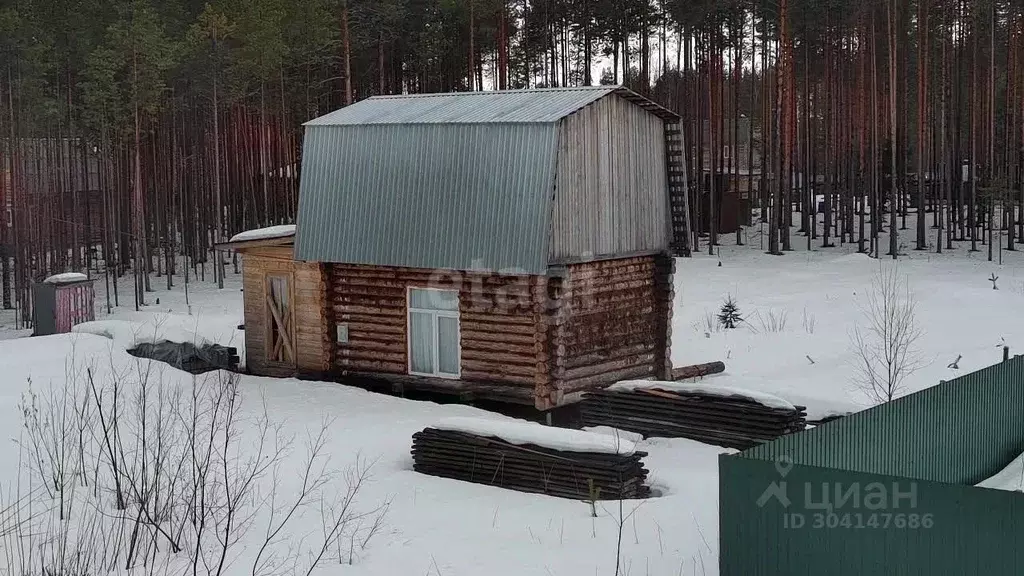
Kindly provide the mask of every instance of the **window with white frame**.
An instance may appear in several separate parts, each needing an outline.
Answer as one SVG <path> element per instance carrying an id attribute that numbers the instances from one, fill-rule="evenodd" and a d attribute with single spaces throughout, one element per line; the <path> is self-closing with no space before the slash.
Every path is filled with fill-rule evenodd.
<path id="1" fill-rule="evenodd" d="M 458 291 L 448 290 L 410 288 L 408 294 L 408 331 L 409 373 L 414 375 L 435 376 L 450 378 L 458 378 L 460 374 L 460 340 Z"/>

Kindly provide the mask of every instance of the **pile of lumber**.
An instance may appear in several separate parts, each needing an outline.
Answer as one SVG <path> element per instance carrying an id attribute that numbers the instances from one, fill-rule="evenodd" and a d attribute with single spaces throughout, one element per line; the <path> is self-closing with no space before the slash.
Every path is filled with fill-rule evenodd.
<path id="1" fill-rule="evenodd" d="M 806 426 L 806 408 L 801 406 L 782 407 L 768 405 L 746 397 L 675 389 L 652 389 L 619 390 L 613 389 L 587 393 L 579 406 L 584 426 L 608 426 L 641 434 L 645 437 L 681 437 L 730 448 L 745 449 L 774 439 L 783 435 L 804 430 Z"/>
<path id="2" fill-rule="evenodd" d="M 498 437 L 429 427 L 413 435 L 412 453 L 415 471 L 425 474 L 490 485 L 521 491 L 589 501 L 640 498 L 648 498 L 651 489 L 646 485 L 647 471 L 641 460 L 647 453 L 632 450 L 625 454 L 566 451 L 529 444 L 515 444 Z"/>

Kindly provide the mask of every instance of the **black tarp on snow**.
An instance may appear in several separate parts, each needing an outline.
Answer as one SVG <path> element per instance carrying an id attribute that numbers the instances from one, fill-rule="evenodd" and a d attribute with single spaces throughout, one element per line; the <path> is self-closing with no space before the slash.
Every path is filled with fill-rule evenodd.
<path id="1" fill-rule="evenodd" d="M 148 343 L 140 344 L 127 352 L 133 356 L 151 359 L 164 362 L 176 368 L 195 374 L 199 374 L 219 369 L 235 371 L 238 367 L 239 359 L 236 348 L 212 344 L 199 347 L 190 342 L 180 343 L 165 341 L 157 343 Z"/>

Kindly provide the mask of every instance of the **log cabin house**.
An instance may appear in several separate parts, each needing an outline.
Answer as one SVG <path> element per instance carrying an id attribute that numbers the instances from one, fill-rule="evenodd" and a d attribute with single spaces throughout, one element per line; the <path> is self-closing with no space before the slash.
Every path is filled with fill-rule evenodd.
<path id="1" fill-rule="evenodd" d="M 623 379 L 669 378 L 674 259 L 669 250 L 687 237 L 672 217 L 683 209 L 671 158 L 680 147 L 677 115 L 620 86 L 372 97 L 306 123 L 296 234 L 229 242 L 220 247 L 241 251 L 244 271 L 247 370 L 257 374 L 302 376 L 372 387 L 454 393 L 465 399 L 515 402 L 546 410 L 577 400 L 583 391 Z"/>

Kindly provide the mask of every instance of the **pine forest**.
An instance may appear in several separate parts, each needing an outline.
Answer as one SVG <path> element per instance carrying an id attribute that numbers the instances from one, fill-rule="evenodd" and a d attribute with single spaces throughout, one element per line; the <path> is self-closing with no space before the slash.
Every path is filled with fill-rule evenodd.
<path id="1" fill-rule="evenodd" d="M 760 242 L 768 253 L 783 254 L 799 242 L 825 247 L 846 243 L 878 258 L 897 258 L 907 250 L 975 250 L 995 259 L 1024 239 L 1022 180 L 1024 129 L 1024 3 L 1013 0 L 6 0 L 0 8 L 0 205 L 7 209 L 0 223 L 3 308 L 29 309 L 32 284 L 53 273 L 82 270 L 108 285 L 106 306 L 144 306 L 154 286 L 178 287 L 195 282 L 222 283 L 237 261 L 214 253 L 212 246 L 245 229 L 295 222 L 303 122 L 371 95 L 622 84 L 681 114 L 693 223 L 691 249 L 714 252 L 720 237 L 735 232 L 737 242 Z M 724 190 L 746 190 L 745 199 L 735 207 Z M 738 226 L 722 227 L 724 213 L 738 211 Z"/>

